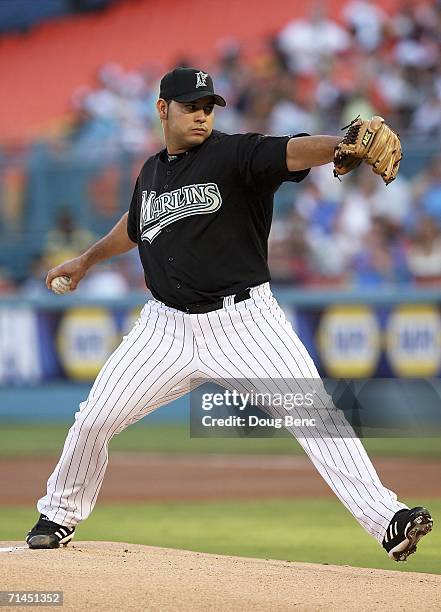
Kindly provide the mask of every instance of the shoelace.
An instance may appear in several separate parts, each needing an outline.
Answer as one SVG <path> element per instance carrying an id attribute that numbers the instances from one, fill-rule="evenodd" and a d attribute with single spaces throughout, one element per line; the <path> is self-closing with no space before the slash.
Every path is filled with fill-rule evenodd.
<path id="1" fill-rule="evenodd" d="M 360 124 L 356 124 L 360 118 L 360 114 L 356 118 L 351 121 L 348 125 L 340 129 L 344 130 L 348 129 L 348 132 L 345 137 L 343 141 L 346 144 L 355 144 L 360 128 Z"/>

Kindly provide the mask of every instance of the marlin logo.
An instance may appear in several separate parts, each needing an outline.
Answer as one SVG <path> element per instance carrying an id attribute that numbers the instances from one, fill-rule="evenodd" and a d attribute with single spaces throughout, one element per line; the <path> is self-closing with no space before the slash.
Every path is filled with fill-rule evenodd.
<path id="1" fill-rule="evenodd" d="M 222 199 L 217 183 L 205 183 L 184 186 L 170 192 L 165 192 L 158 196 L 155 191 L 142 191 L 140 218 L 141 239 L 151 243 L 161 232 L 167 226 L 181 219 L 200 214 L 208 214 L 216 212 L 222 206 Z"/>
<path id="2" fill-rule="evenodd" d="M 201 71 L 200 71 L 196 73 L 196 88 L 202 87 L 206 87 L 207 86 L 206 81 L 208 74 Z"/>

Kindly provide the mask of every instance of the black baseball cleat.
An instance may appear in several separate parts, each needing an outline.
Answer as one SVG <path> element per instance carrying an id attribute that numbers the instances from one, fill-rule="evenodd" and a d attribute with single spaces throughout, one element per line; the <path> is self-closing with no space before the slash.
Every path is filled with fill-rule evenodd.
<path id="1" fill-rule="evenodd" d="M 433 522 L 432 518 L 428 510 L 422 507 L 415 507 L 411 509 L 402 509 L 395 514 L 388 527 L 383 542 L 383 546 L 392 560 L 399 561 L 405 561 L 409 555 L 417 551 L 417 544 L 421 538 L 432 530 Z"/>
<path id="2" fill-rule="evenodd" d="M 27 533 L 26 540 L 30 549 L 48 549 L 59 548 L 60 544 L 66 546 L 73 537 L 74 536 L 75 528 L 69 528 L 58 524 L 49 520 L 45 515 L 41 514 L 39 519 L 35 526 Z"/>

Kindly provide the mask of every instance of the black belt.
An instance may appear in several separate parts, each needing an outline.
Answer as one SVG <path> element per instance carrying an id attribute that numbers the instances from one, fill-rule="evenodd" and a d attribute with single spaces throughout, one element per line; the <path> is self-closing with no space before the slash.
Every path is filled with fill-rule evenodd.
<path id="1" fill-rule="evenodd" d="M 224 298 L 220 298 L 220 299 L 214 302 L 206 303 L 208 302 L 192 304 L 185 306 L 181 306 L 173 304 L 163 301 L 165 305 L 189 314 L 202 314 L 214 311 L 223 308 Z M 234 297 L 234 303 L 238 303 L 250 298 L 251 297 L 250 290 L 251 289 L 247 289 L 238 293 Z"/>

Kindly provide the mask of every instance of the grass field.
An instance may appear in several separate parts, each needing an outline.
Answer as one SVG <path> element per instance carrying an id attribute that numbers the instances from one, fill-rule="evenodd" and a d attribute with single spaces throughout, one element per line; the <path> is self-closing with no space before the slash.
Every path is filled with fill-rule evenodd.
<path id="1" fill-rule="evenodd" d="M 337 500 L 298 500 L 236 501 L 218 502 L 97 505 L 90 518 L 79 526 L 76 540 L 108 540 L 161 546 L 222 554 L 411 571 L 441 573 L 441 535 L 436 528 L 441 512 L 441 500 L 418 500 L 417 504 L 427 504 L 435 517 L 435 529 L 421 545 L 417 554 L 405 565 L 391 562 L 374 539 L 368 536 Z M 187 425 L 136 424 L 114 437 L 111 443 L 111 451 L 176 453 L 298 454 L 304 452 L 293 438 L 224 438 L 198 439 L 190 438 Z M 59 456 L 69 425 L 36 425 L 2 424 L 0 428 L 0 457 L 41 456 Z M 441 457 L 441 446 L 439 438 L 394 439 L 364 439 L 364 444 L 371 455 L 427 457 Z M 0 540 L 21 540 L 36 520 L 37 512 L 33 507 L 0 508 Z"/>
<path id="2" fill-rule="evenodd" d="M 418 551 L 407 563 L 401 564 L 390 561 L 378 543 L 364 531 L 337 500 L 278 500 L 251 502 L 161 503 L 150 504 L 97 505 L 90 518 L 78 527 L 75 539 L 127 542 L 221 554 L 376 568 L 434 573 L 441 573 L 441 531 L 436 529 L 421 542 Z M 2 508 L 0 512 L 0 541 L 21 540 L 36 520 L 36 510 L 31 508 Z M 418 500 L 431 508 L 436 526 L 441 518 L 441 500 Z"/>
<path id="3" fill-rule="evenodd" d="M 145 424 L 141 423 L 130 427 L 112 439 L 110 447 L 112 451 L 137 452 L 158 452 L 167 454 L 192 453 L 277 454 L 298 454 L 304 452 L 292 437 L 268 438 L 190 438 L 188 426 L 184 424 L 172 425 Z M 60 424 L 29 425 L 25 424 L 0 424 L 0 457 L 14 457 L 27 455 L 52 456 L 60 454 L 69 426 Z M 387 456 L 428 457 L 441 457 L 441 439 L 436 437 L 430 438 L 416 438 L 364 438 L 363 443 L 370 454 Z"/>

